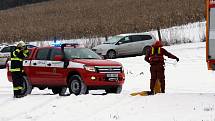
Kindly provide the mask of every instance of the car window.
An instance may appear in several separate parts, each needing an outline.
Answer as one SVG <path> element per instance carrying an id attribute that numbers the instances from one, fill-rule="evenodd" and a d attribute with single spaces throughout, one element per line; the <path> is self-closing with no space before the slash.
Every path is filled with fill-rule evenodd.
<path id="1" fill-rule="evenodd" d="M 123 38 L 119 41 L 121 44 L 122 44 L 131 42 L 131 38 L 128 36 Z"/>
<path id="2" fill-rule="evenodd" d="M 54 60 L 54 57 L 57 55 L 62 55 L 62 51 L 59 49 L 52 49 L 50 57 L 50 60 Z"/>
<path id="3" fill-rule="evenodd" d="M 39 49 L 37 54 L 36 57 L 37 60 L 47 60 L 48 59 L 49 51 L 51 49 L 47 48 L 43 48 Z"/>
<path id="4" fill-rule="evenodd" d="M 8 47 L 4 47 L 1 51 L 2 53 L 9 52 L 10 52 L 10 48 Z"/>
<path id="5" fill-rule="evenodd" d="M 13 52 L 14 51 L 16 47 L 14 46 L 10 46 L 10 52 Z"/>
<path id="6" fill-rule="evenodd" d="M 132 41 L 133 42 L 135 42 L 143 40 L 142 39 L 140 35 L 133 35 L 132 37 L 131 35 Z"/>
<path id="7" fill-rule="evenodd" d="M 10 47 L 5 47 L 0 51 L 3 53 L 11 52 L 14 51 L 15 47 L 16 46 L 8 46 Z"/>
<path id="8" fill-rule="evenodd" d="M 65 51 L 65 55 L 66 59 L 101 59 L 101 57 L 93 51 L 87 48 L 65 48 L 64 51 Z"/>
<path id="9" fill-rule="evenodd" d="M 151 40 L 152 38 L 152 36 L 148 35 L 142 35 L 140 36 L 142 40 Z"/>

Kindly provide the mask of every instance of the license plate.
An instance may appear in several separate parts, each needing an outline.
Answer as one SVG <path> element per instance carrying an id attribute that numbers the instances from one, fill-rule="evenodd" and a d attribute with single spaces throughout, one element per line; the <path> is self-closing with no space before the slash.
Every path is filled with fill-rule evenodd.
<path id="1" fill-rule="evenodd" d="M 105 75 L 109 78 L 118 78 L 118 74 L 107 74 Z"/>

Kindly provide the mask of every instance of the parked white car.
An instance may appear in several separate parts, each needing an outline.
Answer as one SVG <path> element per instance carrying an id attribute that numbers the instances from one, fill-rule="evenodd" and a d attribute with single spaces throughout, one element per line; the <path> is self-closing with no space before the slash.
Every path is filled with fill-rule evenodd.
<path id="1" fill-rule="evenodd" d="M 156 41 L 155 37 L 152 34 L 148 33 L 136 33 L 134 34 L 122 34 L 114 36 L 102 44 L 94 47 L 94 48 L 91 49 L 96 52 L 96 53 L 105 57 L 106 58 L 112 59 L 120 56 L 137 55 L 144 55 L 149 47 Z"/>
<path id="2" fill-rule="evenodd" d="M 0 67 L 6 67 L 7 62 L 10 58 L 11 52 L 14 51 L 14 50 L 16 46 L 14 45 L 3 45 L 1 46 L 0 47 Z M 36 47 L 36 46 L 28 44 L 27 45 L 26 44 L 27 48 L 31 48 Z"/>

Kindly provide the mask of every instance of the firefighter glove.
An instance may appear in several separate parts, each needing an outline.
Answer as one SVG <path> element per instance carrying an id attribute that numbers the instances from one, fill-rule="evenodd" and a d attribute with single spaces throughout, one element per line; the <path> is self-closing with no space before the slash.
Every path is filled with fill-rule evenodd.
<path id="1" fill-rule="evenodd" d="M 179 60 L 179 58 L 176 58 L 177 63 Z"/>

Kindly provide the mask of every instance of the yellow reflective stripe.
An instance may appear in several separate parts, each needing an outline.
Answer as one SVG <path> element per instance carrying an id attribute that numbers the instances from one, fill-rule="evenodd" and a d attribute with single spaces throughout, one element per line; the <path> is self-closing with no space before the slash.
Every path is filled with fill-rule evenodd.
<path id="1" fill-rule="evenodd" d="M 16 68 L 14 69 L 9 69 L 10 72 L 22 71 L 21 70 L 20 68 Z"/>
<path id="2" fill-rule="evenodd" d="M 151 53 L 153 56 L 154 52 L 154 47 L 152 47 L 152 51 Z"/>
<path id="3" fill-rule="evenodd" d="M 11 58 L 11 60 L 14 60 L 23 61 L 23 59 L 17 58 Z"/>
<path id="4" fill-rule="evenodd" d="M 22 54 L 26 57 L 29 56 L 25 53 Z"/>
<path id="5" fill-rule="evenodd" d="M 153 56 L 154 52 L 154 47 L 152 47 L 152 51 L 151 53 Z M 158 54 L 160 54 L 160 52 L 161 48 L 159 46 L 158 50 Z"/>
<path id="6" fill-rule="evenodd" d="M 15 51 L 14 50 L 13 55 L 15 58 L 16 56 Z"/>
<path id="7" fill-rule="evenodd" d="M 23 90 L 24 88 L 20 86 L 16 87 L 14 87 L 13 90 Z"/>
<path id="8" fill-rule="evenodd" d="M 20 50 L 18 49 L 17 49 L 13 52 L 13 56 L 16 57 L 15 51 L 16 53 L 16 50 L 19 54 Z"/>
<path id="9" fill-rule="evenodd" d="M 160 46 L 158 49 L 158 54 L 160 54 Z"/>
<path id="10" fill-rule="evenodd" d="M 24 50 L 23 53 L 28 53 L 29 51 L 28 50 Z"/>
<path id="11" fill-rule="evenodd" d="M 17 49 L 14 51 L 21 52 L 19 51 L 21 50 Z"/>
<path id="12" fill-rule="evenodd" d="M 26 58 L 28 55 L 26 54 L 30 51 L 26 50 L 25 50 L 24 49 L 23 54 Z"/>

